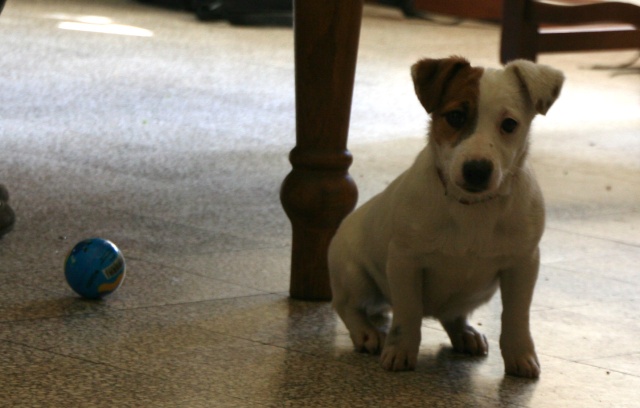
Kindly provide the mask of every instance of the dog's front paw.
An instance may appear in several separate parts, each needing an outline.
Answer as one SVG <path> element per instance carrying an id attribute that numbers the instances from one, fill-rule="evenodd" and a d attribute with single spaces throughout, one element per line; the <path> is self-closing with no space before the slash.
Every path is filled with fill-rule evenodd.
<path id="1" fill-rule="evenodd" d="M 386 345 L 382 351 L 381 360 L 381 364 L 384 369 L 391 371 L 401 371 L 414 370 L 417 363 L 417 351 L 412 351 L 405 347 L 397 344 L 395 345 Z"/>
<path id="2" fill-rule="evenodd" d="M 375 355 L 380 354 L 382 348 L 385 340 L 385 333 L 374 328 L 370 327 L 370 328 L 363 329 L 349 333 L 350 335 L 356 351 Z"/>
<path id="3" fill-rule="evenodd" d="M 486 337 L 471 326 L 466 323 L 466 319 L 456 320 L 456 321 L 447 323 L 443 322 L 443 326 L 449 335 L 454 350 L 459 353 L 469 354 L 473 356 L 487 356 L 489 348 Z"/>
<path id="4" fill-rule="evenodd" d="M 515 356 L 510 356 L 503 353 L 506 374 L 526 378 L 538 378 L 541 371 L 539 362 L 535 352 L 528 352 Z"/>
<path id="5" fill-rule="evenodd" d="M 506 374 L 526 378 L 538 378 L 541 371 L 539 362 L 535 350 L 534 344 L 530 334 L 517 335 L 511 334 L 505 334 L 504 331 L 501 335 L 500 344 L 505 367 Z"/>

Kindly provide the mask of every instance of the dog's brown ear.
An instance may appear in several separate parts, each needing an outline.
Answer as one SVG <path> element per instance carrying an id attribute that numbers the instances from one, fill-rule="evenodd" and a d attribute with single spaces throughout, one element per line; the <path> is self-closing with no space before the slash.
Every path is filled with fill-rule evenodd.
<path id="1" fill-rule="evenodd" d="M 515 60 L 505 66 L 505 71 L 512 71 L 520 83 L 526 98 L 530 101 L 537 113 L 545 115 L 558 97 L 560 93 L 564 80 L 564 76 L 562 72 L 549 66 L 538 64 L 525 60 Z"/>
<path id="2" fill-rule="evenodd" d="M 444 59 L 423 59 L 414 64 L 411 68 L 411 72 L 417 97 L 427 112 L 431 113 L 441 105 L 445 96 L 446 91 L 458 73 L 465 68 L 470 68 L 470 63 L 465 59 L 461 57 L 451 57 Z"/>

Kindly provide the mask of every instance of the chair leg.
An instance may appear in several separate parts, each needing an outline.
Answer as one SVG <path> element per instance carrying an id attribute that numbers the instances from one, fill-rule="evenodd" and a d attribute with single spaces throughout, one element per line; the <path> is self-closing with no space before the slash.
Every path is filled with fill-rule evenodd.
<path id="1" fill-rule="evenodd" d="M 503 8 L 500 60 L 504 64 L 515 59 L 525 59 L 536 61 L 537 55 L 537 43 L 538 27 L 533 18 L 533 0 L 505 0 Z"/>
<path id="2" fill-rule="evenodd" d="M 296 145 L 289 155 L 293 170 L 284 180 L 281 190 L 281 202 L 292 224 L 293 235 L 291 269 L 290 294 L 293 298 L 307 300 L 331 300 L 327 261 L 327 248 L 341 221 L 353 208 L 357 200 L 357 187 L 347 171 L 352 161 L 351 154 L 346 148 L 363 4 L 363 0 L 294 0 L 295 73 L 296 93 Z"/>

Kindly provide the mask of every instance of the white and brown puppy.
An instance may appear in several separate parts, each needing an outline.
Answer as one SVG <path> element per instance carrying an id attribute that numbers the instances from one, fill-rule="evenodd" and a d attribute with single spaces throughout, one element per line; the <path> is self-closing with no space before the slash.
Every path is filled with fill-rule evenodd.
<path id="1" fill-rule="evenodd" d="M 489 300 L 500 286 L 503 306 L 500 342 L 506 373 L 526 377 L 538 377 L 540 369 L 529 327 L 529 311 L 539 266 L 539 243 L 544 227 L 544 207 L 541 192 L 527 161 L 528 135 L 531 122 L 536 114 L 545 114 L 559 95 L 564 77 L 557 69 L 522 60 L 515 61 L 498 70 L 473 67 L 463 58 L 454 57 L 445 59 L 424 59 L 412 66 L 412 74 L 418 98 L 431 117 L 428 142 L 411 167 L 390 184 L 387 188 L 348 216 L 341 225 L 329 248 L 329 265 L 334 306 L 348 329 L 357 350 L 381 354 L 382 367 L 391 370 L 415 369 L 421 336 L 421 319 L 426 316 L 438 319 L 446 331 L 456 351 L 482 356 L 488 352 L 487 338 L 469 325 L 467 317 L 476 308 Z M 393 311 L 390 328 L 376 325 L 377 317 L 387 315 L 390 307 Z"/>

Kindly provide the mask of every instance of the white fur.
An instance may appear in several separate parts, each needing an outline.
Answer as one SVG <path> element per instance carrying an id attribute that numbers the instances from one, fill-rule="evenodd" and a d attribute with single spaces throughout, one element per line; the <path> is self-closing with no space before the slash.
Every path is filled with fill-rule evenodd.
<path id="1" fill-rule="evenodd" d="M 479 355 L 488 353 L 487 339 L 467 323 L 467 316 L 476 308 L 489 300 L 500 286 L 503 300 L 502 331 L 500 342 L 507 373 L 528 377 L 538 377 L 540 370 L 529 328 L 529 309 L 539 264 L 538 243 L 543 231 L 544 212 L 542 195 L 526 159 L 529 125 L 536 113 L 545 113 L 557 96 L 563 75 L 554 69 L 519 60 L 502 70 L 485 70 L 480 80 L 477 125 L 472 135 L 457 144 L 438 144 L 431 138 L 412 166 L 380 193 L 347 217 L 340 227 L 330 246 L 329 263 L 334 307 L 347 326 L 356 349 L 373 353 L 381 352 L 382 367 L 391 370 L 413 369 L 416 365 L 422 316 L 438 318 L 446 330 L 456 351 Z M 486 190 L 472 194 L 463 188 L 462 166 L 467 160 L 490 160 L 494 168 Z M 375 314 L 383 312 L 390 306 L 394 313 L 390 328 L 376 325 Z M 499 126 L 507 116 L 520 123 L 514 134 L 504 135 Z M 523 90 L 522 79 L 526 82 L 528 90 Z"/>

